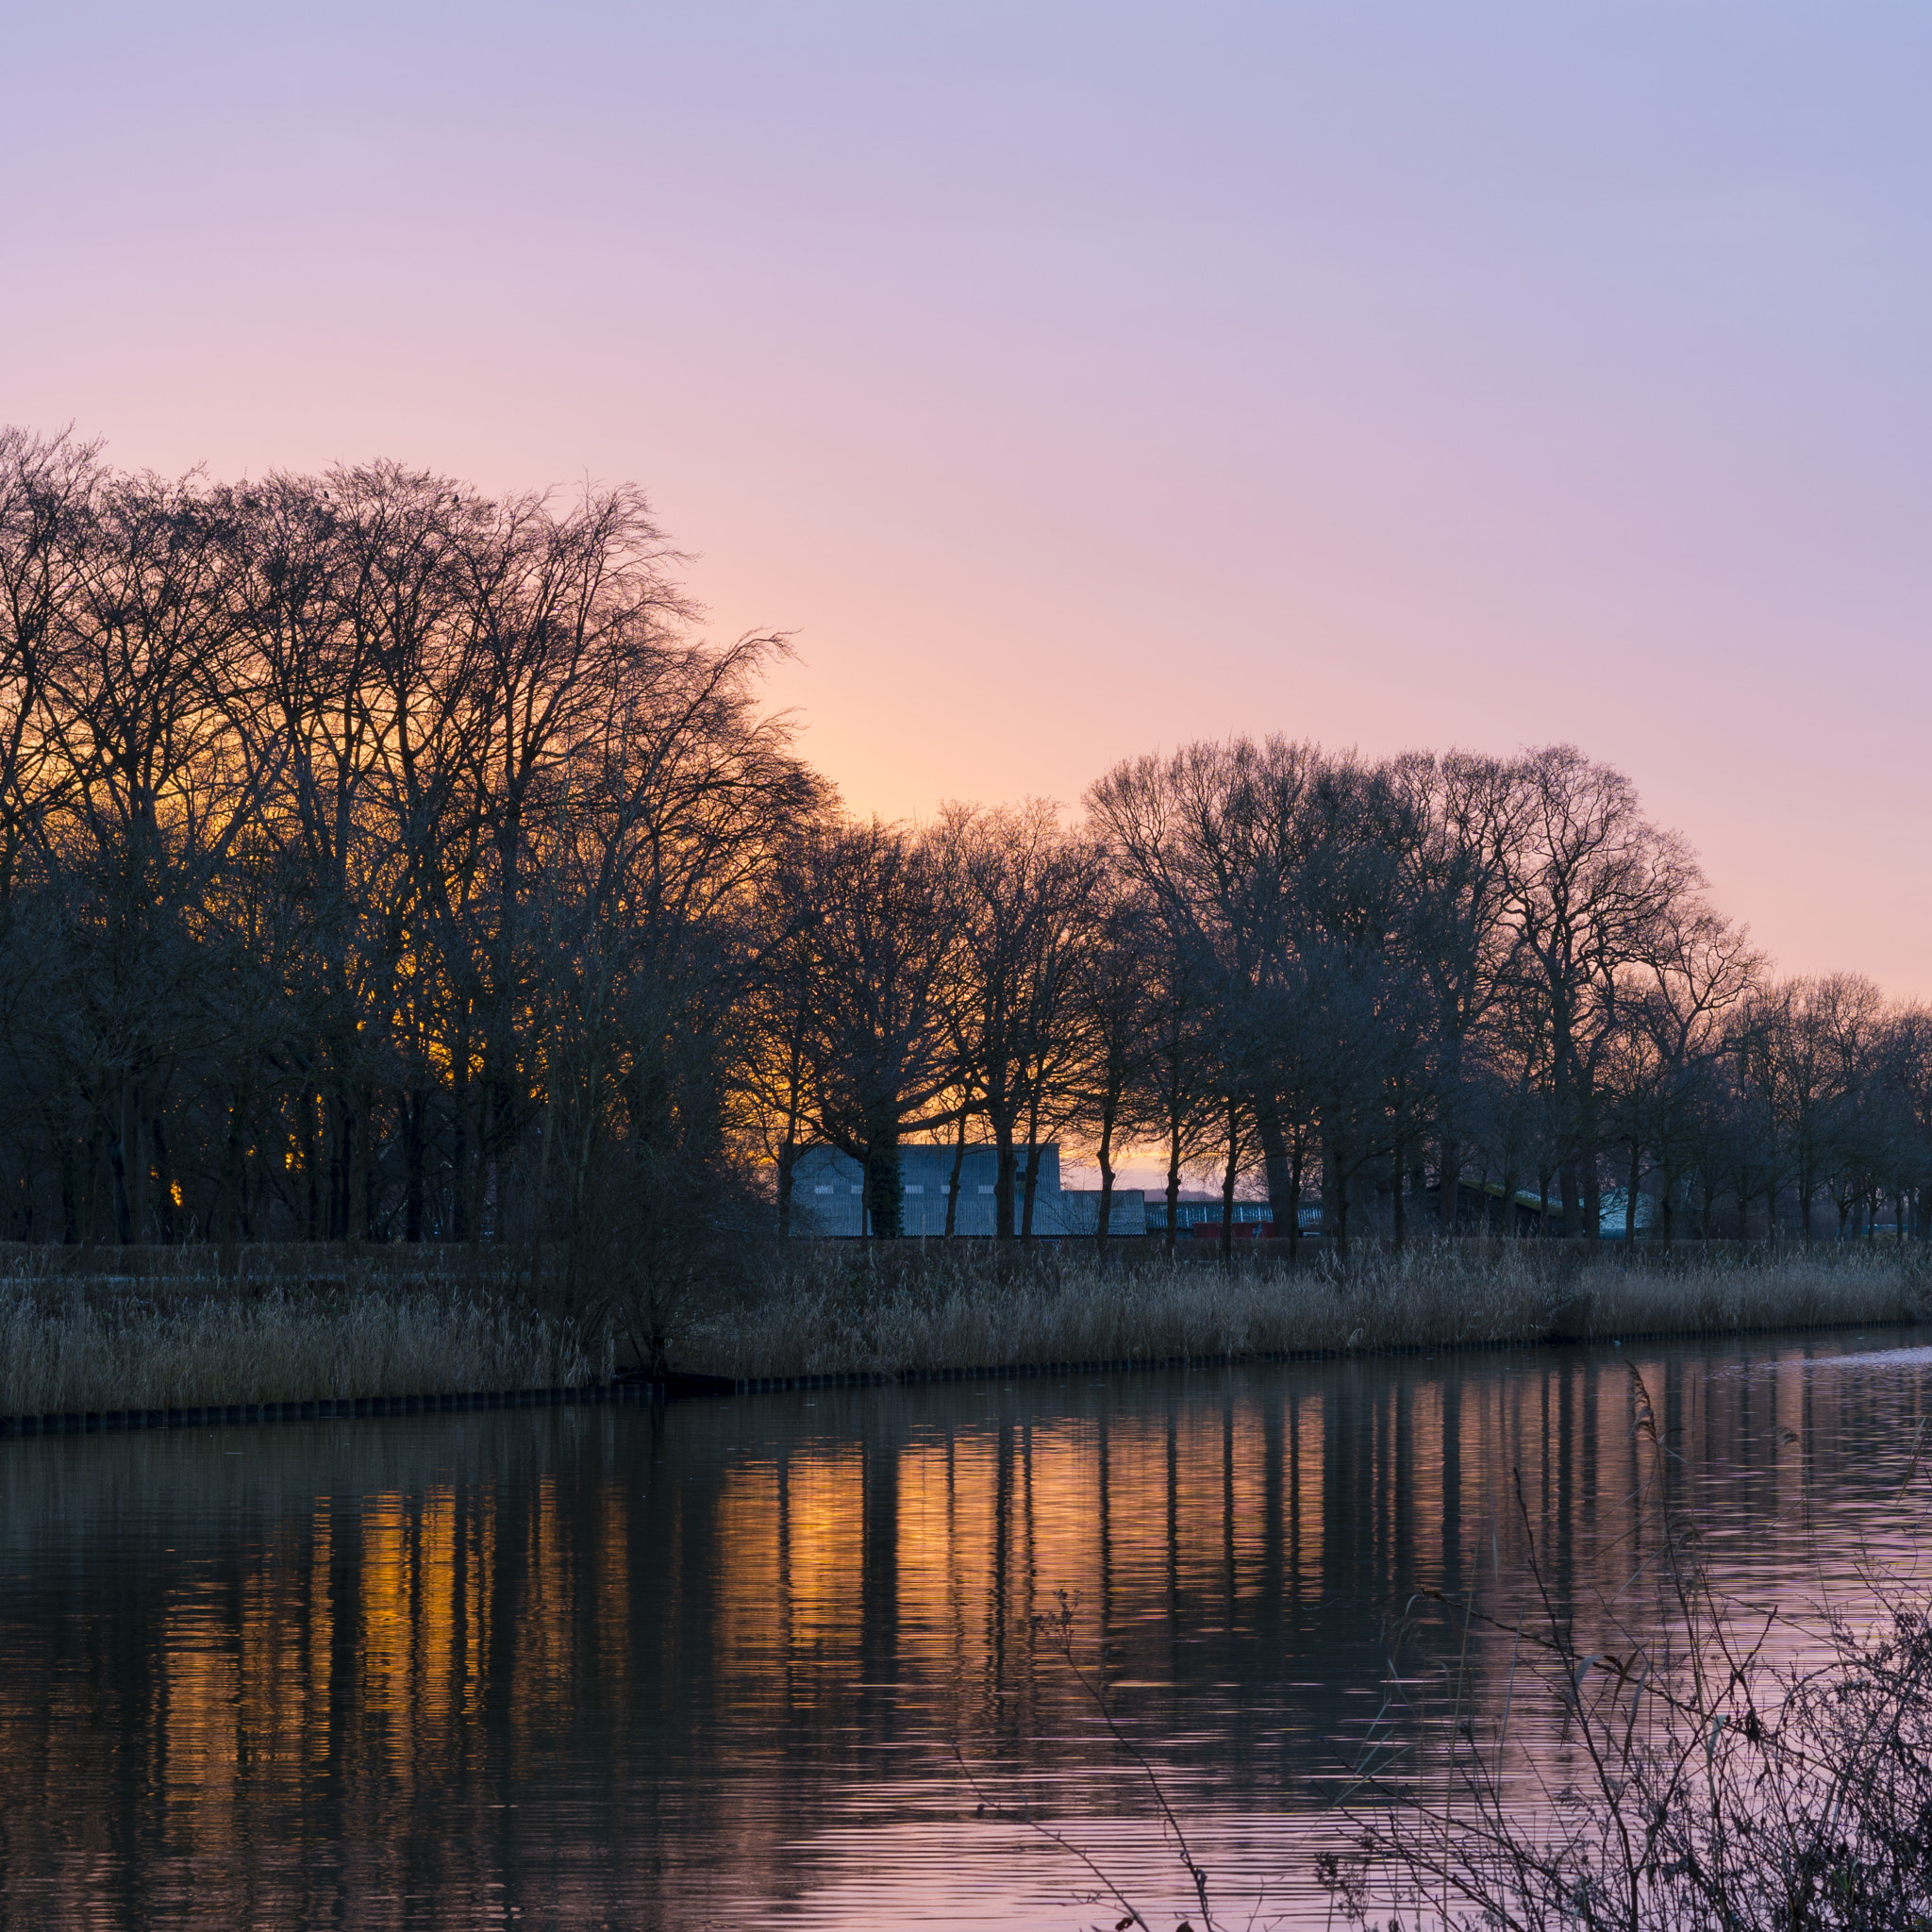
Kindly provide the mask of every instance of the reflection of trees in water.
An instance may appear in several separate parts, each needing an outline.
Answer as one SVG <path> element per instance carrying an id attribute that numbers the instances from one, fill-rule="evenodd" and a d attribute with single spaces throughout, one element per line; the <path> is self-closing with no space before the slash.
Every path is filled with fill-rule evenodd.
<path id="1" fill-rule="evenodd" d="M 1448 1637 L 1425 1591 L 1468 1591 L 1507 1624 L 1532 1532 L 1558 1607 L 1587 1624 L 1595 1590 L 1623 1580 L 1643 1541 L 1631 1389 L 1619 1360 L 1579 1356 L 1331 1367 L 1065 1387 L 841 1393 L 636 1416 L 595 1413 L 11 1445 L 0 1473 L 0 1779 L 8 1793 L 0 1913 L 125 1924 L 326 1918 L 352 1894 L 361 1922 L 463 1923 L 492 1899 L 561 1911 L 681 1894 L 761 1895 L 803 1882 L 797 1846 L 867 1788 L 881 1817 L 927 1820 L 948 1746 L 1075 1784 L 1060 1802 L 1097 1810 L 1138 1803 L 1030 1623 L 1069 1591 L 1125 1726 L 1153 1742 L 1189 1803 L 1297 1804 L 1348 1756 L 1396 1641 L 1410 1673 L 1435 1668 Z M 1648 1362 L 1645 1374 L 1720 1562 L 1770 1574 L 1807 1562 L 1806 1491 L 1853 1500 L 1910 1450 L 1919 1393 L 1891 1372 L 1834 1371 L 1828 1399 L 1794 1350 L 1759 1373 L 1715 1373 L 1690 1354 Z M 1475 1699 L 1500 1696 L 1507 1636 L 1476 1641 L 1469 1664 Z"/>

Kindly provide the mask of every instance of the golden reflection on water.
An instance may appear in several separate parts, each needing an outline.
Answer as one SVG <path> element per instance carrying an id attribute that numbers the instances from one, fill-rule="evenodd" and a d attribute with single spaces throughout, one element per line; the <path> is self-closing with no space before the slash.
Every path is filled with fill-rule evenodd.
<path id="1" fill-rule="evenodd" d="M 1137 1800 L 1036 1623 L 1072 1602 L 1082 1655 L 1102 1656 L 1122 1714 L 1202 1810 L 1307 1811 L 1357 1734 L 1396 1629 L 1430 1591 L 1475 1591 L 1505 1622 L 1524 1594 L 1531 1540 L 1557 1599 L 1585 1623 L 1629 1574 L 1647 1530 L 1637 1385 L 1621 1357 L 1575 1354 L 775 1398 L 635 1413 L 583 1411 L 7 1445 L 0 1465 L 0 1924 L 469 1925 L 516 1910 L 530 1924 L 675 1923 L 691 1909 L 889 1912 L 899 1885 L 1028 1918 L 1041 1861 L 1005 1858 L 991 1877 L 948 1756 L 955 1742 L 1001 1779 L 1048 1778 L 1074 1816 L 1133 1811 Z M 1865 1542 L 1912 1549 L 1885 1507 L 1924 1410 L 1924 1359 L 1909 1353 L 1819 1365 L 1798 1345 L 1750 1354 L 1650 1351 L 1641 1374 L 1678 1460 L 1665 1467 L 1742 1588 L 1851 1577 Z M 1474 1673 L 1492 1694 L 1507 1657 L 1479 1641 Z M 1431 1610 L 1410 1644 L 1441 1644 Z"/>

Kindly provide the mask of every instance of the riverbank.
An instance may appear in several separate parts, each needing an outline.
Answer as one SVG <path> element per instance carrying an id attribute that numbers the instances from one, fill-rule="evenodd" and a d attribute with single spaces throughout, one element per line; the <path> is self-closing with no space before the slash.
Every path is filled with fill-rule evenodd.
<path id="1" fill-rule="evenodd" d="M 1324 1253 L 1297 1270 L 1278 1252 L 1237 1257 L 1230 1267 L 1166 1257 L 1158 1245 L 1103 1256 L 1083 1245 L 1012 1251 L 830 1244 L 778 1261 L 757 1303 L 694 1326 L 689 1340 L 693 1365 L 741 1377 L 841 1373 L 890 1374 L 979 1363 L 1229 1359 L 1304 1352 L 1335 1353 L 1909 1322 L 1932 1313 L 1932 1259 L 1912 1249 L 1689 1249 L 1634 1256 L 1552 1242 L 1463 1241 L 1360 1255 L 1344 1269 Z"/>
<path id="2" fill-rule="evenodd" d="M 751 1257 L 735 1281 L 680 1298 L 665 1339 L 672 1362 L 697 1374 L 768 1384 L 803 1376 L 898 1379 L 993 1366 L 1192 1361 L 1907 1323 L 1932 1315 L 1932 1261 L 1914 1248 L 1699 1249 L 1632 1256 L 1554 1243 L 1467 1241 L 1360 1256 L 1344 1270 L 1323 1255 L 1293 1270 L 1283 1254 L 1257 1249 L 1224 1267 L 1193 1252 L 1170 1258 L 1158 1245 L 995 1247 L 991 1243 L 797 1243 Z M 453 1249 L 397 1258 L 394 1251 L 258 1250 L 239 1279 L 179 1251 L 135 1251 L 113 1273 L 80 1273 L 67 1250 L 45 1258 L 16 1249 L 0 1276 L 0 1417 L 367 1403 L 503 1391 L 561 1390 L 606 1382 L 628 1362 L 632 1310 L 623 1296 L 565 1309 L 523 1267 Z"/>
<path id="3" fill-rule="evenodd" d="M 0 1280 L 0 1417 L 139 1410 L 170 1410 L 565 1387 L 609 1378 L 609 1344 L 588 1345 L 580 1324 L 531 1302 L 508 1276 L 446 1279 L 364 1263 L 339 1261 L 327 1274 L 291 1270 L 239 1286 L 211 1272 L 45 1278 L 21 1271 Z"/>

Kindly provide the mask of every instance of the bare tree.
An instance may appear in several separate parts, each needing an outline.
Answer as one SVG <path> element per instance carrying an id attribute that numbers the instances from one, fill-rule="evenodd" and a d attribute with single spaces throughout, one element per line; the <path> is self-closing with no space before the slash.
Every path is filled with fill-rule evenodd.
<path id="1" fill-rule="evenodd" d="M 1198 1030 L 1211 1011 L 1217 1056 L 1247 1096 L 1264 1155 L 1272 1210 L 1280 1224 L 1294 1191 L 1284 1103 L 1296 1076 L 1280 1063 L 1295 1031 L 1295 902 L 1307 865 L 1307 801 L 1323 763 L 1314 747 L 1272 739 L 1188 745 L 1165 760 L 1144 758 L 1119 765 L 1089 790 L 1089 812 L 1117 868 L 1146 898 L 1167 928 L 1169 951 L 1191 963 L 1171 981 L 1187 986 Z M 1170 1052 L 1170 1172 L 1180 1117 L 1171 1077 L 1178 1063 Z"/>
<path id="2" fill-rule="evenodd" d="M 1095 1241 L 1104 1247 L 1111 1234 L 1117 1150 L 1155 1124 L 1146 1111 L 1153 1055 L 1159 940 L 1158 915 L 1143 894 L 1116 876 L 1104 874 L 1097 886 L 1091 934 L 1080 963 L 1074 990 L 1075 1029 L 1081 1045 L 1074 1078 L 1074 1124 L 1091 1139 L 1101 1180 L 1095 1228 Z"/>
<path id="3" fill-rule="evenodd" d="M 1212 1164 L 1224 1199 L 1258 1165 L 1275 1226 L 1296 1242 L 1302 1199 L 1317 1186 L 1338 1248 L 1370 1228 L 1403 1238 L 1432 1150 L 1446 1227 L 1469 1161 L 1501 1180 L 1507 1228 L 1519 1182 L 1560 1187 L 1565 1228 L 1597 1230 L 1607 1158 L 1657 1196 L 1662 1239 L 1697 1188 L 1707 1234 L 1727 1191 L 1742 1232 L 1761 1196 L 1774 1232 L 1791 1183 L 1807 1238 L 1823 1192 L 1845 1239 L 1882 1221 L 1932 1236 L 1932 1028 L 1854 976 L 1763 985 L 1742 938 L 1702 905 L 1690 855 L 1644 817 L 1625 777 L 1560 745 L 1507 762 L 1459 752 L 1376 762 L 1276 738 L 1198 744 L 1118 765 L 1092 787 L 1077 835 L 1049 807 L 949 808 L 929 831 L 849 824 L 755 698 L 782 636 L 701 643 L 665 539 L 636 490 L 498 498 L 392 463 L 233 486 L 114 474 L 88 444 L 0 430 L 0 1224 L 77 1240 L 252 1239 L 527 1241 L 530 1271 L 585 1305 L 620 1277 L 641 1357 L 662 1352 L 663 1310 L 696 1254 L 763 1215 L 751 1182 L 767 1166 L 785 1230 L 799 1150 L 817 1136 L 861 1160 L 874 1232 L 902 1227 L 897 1148 L 908 1134 L 946 1135 L 958 1171 L 976 1122 L 998 1149 L 997 1227 L 1030 1234 L 1045 1141 L 1079 1134 L 1098 1155 L 1105 1241 L 1125 1146 L 1160 1142 L 1174 1241 L 1182 1174 Z"/>
<path id="4" fill-rule="evenodd" d="M 1557 746 L 1533 754 L 1520 769 L 1524 797 L 1510 845 L 1504 893 L 1514 938 L 1508 988 L 1549 1040 L 1552 1099 L 1569 1147 L 1560 1168 L 1564 1233 L 1595 1236 L 1601 1224 L 1599 1074 L 1603 1056 L 1615 1038 L 1623 969 L 1652 955 L 1672 910 L 1702 883 L 1694 862 L 1676 835 L 1660 832 L 1642 816 L 1630 781 L 1607 766 L 1591 764 L 1573 747 Z"/>
<path id="5" fill-rule="evenodd" d="M 1471 1054 L 1481 1055 L 1483 1032 L 1503 1017 L 1522 931 L 1509 918 L 1508 888 L 1511 864 L 1522 838 L 1530 797 L 1517 769 L 1503 761 L 1454 750 L 1440 758 L 1420 754 L 1396 761 L 1393 779 L 1404 791 L 1418 832 L 1404 853 L 1412 875 L 1409 893 L 1416 922 L 1412 954 L 1433 1003 L 1440 1227 L 1446 1233 L 1456 1228 L 1468 1108 L 1465 1095 Z"/>
<path id="6" fill-rule="evenodd" d="M 1644 1041 L 1650 1076 L 1644 1097 L 1648 1141 L 1659 1170 L 1658 1208 L 1662 1243 L 1672 1243 L 1680 1183 L 1708 1143 L 1718 1108 L 1728 1019 L 1757 983 L 1763 961 L 1749 946 L 1748 935 L 1699 902 L 1687 898 L 1669 910 L 1660 926 L 1658 944 L 1640 970 L 1643 979 L 1633 999 L 1632 1026 Z M 1626 1237 L 1635 1234 L 1635 1182 L 1626 1208 Z M 1710 1189 L 1706 1181 L 1707 1221 Z"/>
<path id="7" fill-rule="evenodd" d="M 931 835 L 942 850 L 957 892 L 958 969 L 954 996 L 964 1059 L 972 1066 L 995 1149 L 995 1234 L 1009 1239 L 1030 1228 L 1039 1174 L 1041 1121 L 1062 1111 L 1077 1059 L 1080 975 L 1101 862 L 1093 847 L 1061 834 L 1057 808 L 1041 799 L 1012 809 L 948 808 Z M 1024 1177 L 1016 1169 L 1016 1147 L 1023 1130 L 1030 1155 Z M 1016 1218 L 1016 1185 L 1024 1188 L 1024 1213 Z"/>
<path id="8" fill-rule="evenodd" d="M 816 988 L 810 1051 L 815 1125 L 825 1140 L 859 1162 L 865 1174 L 865 1202 L 874 1236 L 894 1239 L 904 1225 L 899 1146 L 903 1136 L 944 1122 L 947 1112 L 935 1107 L 956 1078 L 946 1008 L 957 996 L 959 899 L 940 841 L 876 822 L 833 829 L 818 841 L 808 860 L 808 889 L 821 916 L 807 939 Z"/>

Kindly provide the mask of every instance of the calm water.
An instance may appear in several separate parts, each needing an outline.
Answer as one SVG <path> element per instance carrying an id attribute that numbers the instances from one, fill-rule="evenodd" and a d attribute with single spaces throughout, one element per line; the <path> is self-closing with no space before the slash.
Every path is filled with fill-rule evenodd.
<path id="1" fill-rule="evenodd" d="M 1641 1619 L 1632 1361 L 1643 1374 L 1715 1560 L 1746 1593 L 1856 1595 L 1861 1551 L 1914 1548 L 1918 1491 L 1900 1497 L 1931 1390 L 1932 1354 L 1874 1334 L 1718 1350 L 1632 1349 L 756 1398 L 649 1412 L 542 1411 L 0 1444 L 0 1924 L 8 1926 L 1072 1926 L 1101 1918 L 1068 1854 L 976 1806 L 1033 1804 L 1149 1901 L 1179 1898 L 1139 1778 L 1035 1620 L 1070 1599 L 1075 1656 L 1104 1655 L 1116 1711 L 1156 1760 L 1229 1906 L 1269 1884 L 1266 1915 L 1309 1909 L 1307 1859 L 1394 1669 L 1425 1687 L 1457 1639 L 1422 1590 L 1469 1591 L 1507 1623 L 1523 1605 L 1531 1535 L 1554 1593 L 1587 1622 L 1607 1594 Z M 1474 1643 L 1477 1697 L 1500 1697 L 1508 1638 Z"/>

